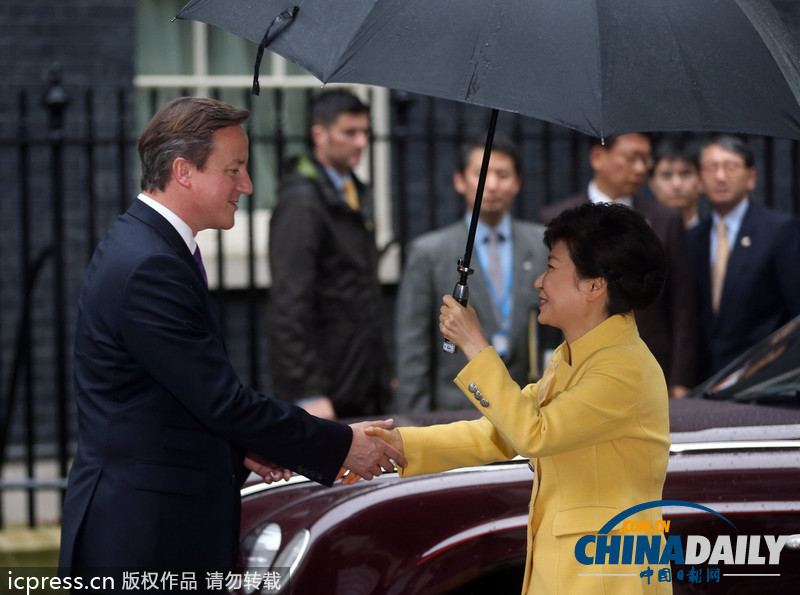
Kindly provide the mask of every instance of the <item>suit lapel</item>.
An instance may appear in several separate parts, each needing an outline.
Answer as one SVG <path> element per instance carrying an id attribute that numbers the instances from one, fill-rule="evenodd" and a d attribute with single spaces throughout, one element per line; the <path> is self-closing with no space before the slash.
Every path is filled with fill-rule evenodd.
<path id="1" fill-rule="evenodd" d="M 741 226 L 733 244 L 726 272 L 720 306 L 721 312 L 729 298 L 730 292 L 736 288 L 736 279 L 743 279 L 743 272 L 746 267 L 752 252 L 753 239 L 758 237 L 758 219 L 754 212 L 754 206 L 750 203 L 743 218 Z"/>
<path id="2" fill-rule="evenodd" d="M 472 276 L 473 282 L 470 283 L 470 301 L 475 309 L 488 314 L 484 314 L 483 318 L 480 322 L 485 330 L 486 338 L 491 342 L 493 335 L 499 331 L 499 325 L 495 313 L 494 303 L 488 288 L 488 281 L 482 269 L 476 252 L 470 267 L 475 270 Z"/>
<path id="3" fill-rule="evenodd" d="M 207 305 L 209 316 L 208 321 L 210 328 L 222 342 L 224 347 L 224 339 L 218 314 L 215 306 L 211 300 L 210 292 L 206 289 L 206 283 L 198 266 L 183 239 L 178 232 L 166 219 L 153 209 L 138 199 L 135 199 L 128 210 L 128 214 L 145 224 L 155 228 L 170 247 L 187 265 L 193 271 L 197 278 L 198 286 L 203 294 L 203 298 Z"/>
<path id="4" fill-rule="evenodd" d="M 710 309 L 711 298 L 710 265 L 710 238 L 711 222 L 710 218 L 699 223 L 696 231 L 696 235 L 699 240 L 696 245 L 695 260 L 694 265 L 697 269 L 700 291 L 704 305 Z"/>
<path id="5" fill-rule="evenodd" d="M 174 227 L 163 217 L 157 212 L 145 204 L 140 199 L 135 199 L 128 211 L 129 214 L 156 229 L 175 252 L 179 256 L 185 261 L 196 274 L 203 287 L 205 285 L 205 281 L 199 268 L 183 239 Z"/>

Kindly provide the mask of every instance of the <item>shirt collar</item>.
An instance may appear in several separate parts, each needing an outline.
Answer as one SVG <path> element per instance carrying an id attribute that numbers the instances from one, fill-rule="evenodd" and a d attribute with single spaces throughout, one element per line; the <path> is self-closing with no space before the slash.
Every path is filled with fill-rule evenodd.
<path id="1" fill-rule="evenodd" d="M 338 171 L 334 168 L 329 166 L 323 166 L 326 173 L 330 179 L 334 186 L 340 193 L 343 192 L 345 182 L 353 177 L 349 173 L 343 174 Z"/>
<path id="2" fill-rule="evenodd" d="M 483 221 L 479 220 L 476 228 L 475 241 L 476 244 L 484 243 L 488 238 L 489 233 L 493 229 L 497 230 L 499 234 L 502 238 L 507 240 L 511 238 L 512 227 L 510 214 L 506 213 L 500 223 L 493 227 L 486 224 Z M 467 213 L 465 216 L 466 225 L 469 227 L 471 220 L 471 213 Z"/>
<path id="3" fill-rule="evenodd" d="M 154 199 L 140 192 L 138 199 L 148 205 L 162 216 L 174 227 L 186 244 L 189 251 L 193 254 L 197 245 L 192 231 L 189 225 L 186 223 L 172 211 L 165 206 Z"/>
<path id="4" fill-rule="evenodd" d="M 633 199 L 632 195 L 620 197 L 616 199 L 613 199 L 601 191 L 597 187 L 596 183 L 593 179 L 589 184 L 588 189 L 589 200 L 593 203 L 608 203 L 621 204 L 633 208 Z"/>
<path id="5" fill-rule="evenodd" d="M 728 213 L 721 217 L 717 212 L 712 210 L 712 224 L 715 228 L 720 220 L 724 220 L 728 230 L 738 230 L 741 226 L 744 217 L 749 205 L 749 197 L 746 197 Z"/>

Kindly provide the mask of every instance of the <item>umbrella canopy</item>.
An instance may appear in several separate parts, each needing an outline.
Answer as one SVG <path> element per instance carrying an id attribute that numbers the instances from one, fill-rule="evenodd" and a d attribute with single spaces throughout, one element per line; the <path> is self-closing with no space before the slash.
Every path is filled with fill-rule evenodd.
<path id="1" fill-rule="evenodd" d="M 800 138 L 800 46 L 768 0 L 350 0 L 344 3 L 325 0 L 192 0 L 177 14 L 178 18 L 200 20 L 247 38 L 304 67 L 322 81 L 379 85 L 524 114 L 602 138 L 628 132 L 685 130 L 731 132 Z"/>
<path id="2" fill-rule="evenodd" d="M 464 257 L 458 261 L 459 279 L 452 294 L 463 304 L 467 304 L 469 268 L 498 109 L 515 112 L 572 128 L 598 138 L 630 132 L 687 130 L 748 133 L 800 139 L 800 46 L 768 0 L 346 0 L 191 0 L 176 17 L 206 22 L 260 44 L 255 67 L 257 76 L 264 47 L 302 66 L 322 81 L 378 85 L 493 108 Z M 446 341 L 443 349 L 454 353 L 456 346 Z"/>

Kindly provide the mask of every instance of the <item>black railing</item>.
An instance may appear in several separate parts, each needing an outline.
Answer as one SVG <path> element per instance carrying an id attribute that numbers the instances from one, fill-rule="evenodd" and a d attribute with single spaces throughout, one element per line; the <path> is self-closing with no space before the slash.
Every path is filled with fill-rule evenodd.
<path id="1" fill-rule="evenodd" d="M 138 191 L 133 108 L 136 100 L 134 89 L 78 89 L 66 87 L 55 70 L 45 89 L 20 89 L 0 114 L 0 169 L 6 194 L 0 202 L 2 229 L 0 248 L 0 465 L 12 460 L 24 464 L 26 479 L 0 482 L 0 490 L 25 490 L 27 498 L 26 521 L 33 526 L 37 518 L 35 493 L 42 489 L 63 491 L 76 437 L 70 361 L 78 294 L 90 253 L 116 215 L 124 210 Z M 490 111 L 424 97 L 394 94 L 391 104 L 391 135 L 378 141 L 390 143 L 393 241 L 402 246 L 417 235 L 449 223 L 461 215 L 463 208 L 451 185 L 459 142 L 484 130 Z M 522 149 L 523 191 L 514 208 L 517 217 L 533 220 L 539 209 L 581 188 L 589 180 L 588 139 L 567 129 L 502 112 L 498 127 L 517 140 Z M 247 285 L 235 288 L 225 287 L 223 248 L 220 233 L 216 297 L 219 301 L 232 357 L 245 382 L 268 391 L 266 328 L 268 289 L 255 282 L 255 247 L 266 239 L 257 237 L 251 216 L 248 233 Z M 796 142 L 764 138 L 751 139 L 758 155 L 759 195 L 766 205 L 800 214 L 800 145 Z M 242 90 L 241 107 L 251 107 L 250 102 L 271 100 L 277 117 L 268 131 L 250 129 L 252 151 L 270 148 L 271 166 L 253 170 L 254 186 L 270 185 L 262 172 L 277 176 L 281 162 L 305 142 L 306 133 L 292 132 L 280 116 L 287 107 L 287 92 L 277 89 L 255 99 Z M 35 462 L 41 458 L 56 459 L 59 478 L 37 478 Z M 386 284 L 387 332 L 392 335 L 391 311 L 396 285 Z M 163 100 L 154 92 L 145 102 L 144 111 L 153 112 Z M 252 215 L 259 206 L 249 200 L 248 212 Z M 227 100 L 230 92 L 211 91 Z M 303 94 L 306 101 L 315 90 Z"/>
<path id="2" fill-rule="evenodd" d="M 0 388 L 0 465 L 13 461 L 24 469 L 25 479 L 0 480 L 0 490 L 25 490 L 27 524 L 35 524 L 37 509 L 36 492 L 42 489 L 64 491 L 75 436 L 70 360 L 77 293 L 84 268 L 99 236 L 123 203 L 108 198 L 130 195 L 132 187 L 127 160 L 132 140 L 127 134 L 131 91 L 114 89 L 99 102 L 92 89 L 65 90 L 59 68 L 52 69 L 48 85 L 42 89 L 22 89 L 17 92 L 15 110 L 3 110 L 0 150 L 5 184 L 2 242 L 0 246 Z M 114 130 L 101 136 L 96 132 L 96 114 L 111 114 Z M 55 460 L 57 477 L 42 477 L 35 464 L 42 459 Z M 0 511 L 0 523 L 5 521 L 7 511 Z"/>

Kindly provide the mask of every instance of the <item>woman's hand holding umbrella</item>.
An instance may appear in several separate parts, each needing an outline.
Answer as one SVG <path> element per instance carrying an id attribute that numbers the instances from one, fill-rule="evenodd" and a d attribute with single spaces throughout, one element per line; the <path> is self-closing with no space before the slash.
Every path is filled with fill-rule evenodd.
<path id="1" fill-rule="evenodd" d="M 443 299 L 444 303 L 440 309 L 439 327 L 444 337 L 459 347 L 464 353 L 469 361 L 481 351 L 490 345 L 483 333 L 475 311 L 471 306 L 462 306 L 456 299 L 449 295 L 445 295 Z"/>

